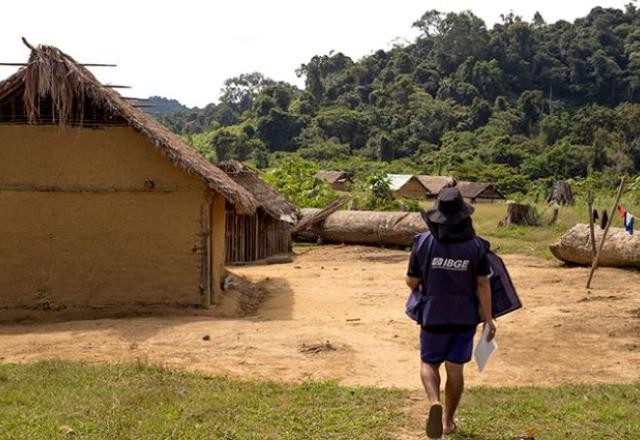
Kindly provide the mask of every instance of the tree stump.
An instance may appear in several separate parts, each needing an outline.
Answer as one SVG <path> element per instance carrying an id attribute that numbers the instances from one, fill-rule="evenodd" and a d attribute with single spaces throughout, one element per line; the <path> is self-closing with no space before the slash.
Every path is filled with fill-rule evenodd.
<path id="1" fill-rule="evenodd" d="M 506 218 L 500 221 L 498 225 L 501 227 L 510 225 L 539 226 L 539 221 L 533 207 L 527 204 L 521 204 L 514 202 L 507 202 L 507 214 Z"/>
<path id="2" fill-rule="evenodd" d="M 556 203 L 560 205 L 574 205 L 574 199 L 571 187 L 566 181 L 556 181 L 553 185 L 551 190 L 546 200 L 548 204 Z"/>

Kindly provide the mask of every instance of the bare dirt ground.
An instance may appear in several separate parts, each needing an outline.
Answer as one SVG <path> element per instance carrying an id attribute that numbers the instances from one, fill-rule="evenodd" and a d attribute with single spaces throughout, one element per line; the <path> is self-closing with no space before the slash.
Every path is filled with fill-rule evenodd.
<path id="1" fill-rule="evenodd" d="M 27 321 L 0 324 L 0 362 L 26 362 L 55 357 L 96 362 L 142 361 L 167 366 L 252 380 L 302 381 L 308 379 L 335 379 L 342 383 L 406 388 L 418 392 L 421 387 L 418 376 L 418 329 L 403 313 L 407 290 L 403 282 L 408 252 L 362 247 L 325 246 L 299 249 L 294 262 L 289 264 L 232 268 L 234 275 L 256 282 L 257 286 L 229 290 L 220 307 L 213 311 L 182 310 L 158 311 L 147 317 L 42 322 L 43 315 L 35 315 Z M 526 308 L 499 320 L 497 338 L 499 350 L 481 375 L 472 363 L 468 368 L 468 385 L 545 385 L 592 382 L 621 382 L 637 380 L 640 374 L 640 272 L 607 268 L 598 270 L 591 293 L 584 290 L 588 269 L 563 267 L 557 262 L 521 256 L 506 256 L 506 261 Z"/>

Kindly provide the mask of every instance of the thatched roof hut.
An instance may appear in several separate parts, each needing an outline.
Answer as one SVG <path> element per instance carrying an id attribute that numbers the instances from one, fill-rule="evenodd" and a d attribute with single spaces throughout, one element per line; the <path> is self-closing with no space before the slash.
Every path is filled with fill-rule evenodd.
<path id="1" fill-rule="evenodd" d="M 353 181 L 353 174 L 346 171 L 341 171 L 321 170 L 316 173 L 316 177 L 326 181 L 330 184 L 333 189 L 337 191 L 349 191 L 351 186 L 354 182 Z"/>
<path id="2" fill-rule="evenodd" d="M 468 201 L 472 203 L 488 203 L 505 200 L 505 196 L 500 192 L 495 184 L 487 182 L 475 182 L 461 181 L 457 183 L 457 185 L 463 197 Z"/>
<path id="3" fill-rule="evenodd" d="M 297 207 L 286 201 L 283 195 L 276 191 L 264 182 L 256 171 L 236 161 L 217 162 L 217 166 L 236 182 L 253 195 L 258 206 L 257 212 L 253 215 L 243 215 L 238 213 L 229 204 L 226 215 L 227 230 L 226 241 L 226 248 L 227 262 L 234 264 L 263 260 L 278 255 L 288 254 L 291 250 L 291 229 L 296 220 Z"/>
<path id="4" fill-rule="evenodd" d="M 188 145 L 176 135 L 122 97 L 112 88 L 101 84 L 90 71 L 64 52 L 52 46 L 33 46 L 24 41 L 31 50 L 31 54 L 26 65 L 13 75 L 0 83 L 0 123 L 52 124 L 87 127 L 109 124 L 118 125 L 126 124 L 139 132 L 178 167 L 202 180 L 211 189 L 220 193 L 241 212 L 249 214 L 255 211 L 256 205 L 251 195 L 231 180 L 196 150 Z"/>
<path id="5" fill-rule="evenodd" d="M 427 191 L 426 197 L 429 199 L 436 199 L 441 189 L 447 186 L 455 186 L 455 178 L 448 176 L 437 176 L 421 175 L 417 175 L 416 178 L 424 187 Z"/>
<path id="6" fill-rule="evenodd" d="M 4 268 L 0 283 L 0 308 L 9 310 L 63 307 L 99 309 L 122 305 L 175 304 L 209 306 L 219 293 L 224 270 L 225 204 L 229 203 L 238 212 L 249 215 L 255 213 L 257 204 L 255 197 L 200 154 L 108 86 L 101 84 L 87 68 L 57 48 L 49 46 L 34 47 L 25 42 L 31 51 L 28 62 L 0 84 L 0 209 L 2 216 L 0 266 Z"/>
<path id="7" fill-rule="evenodd" d="M 416 199 L 425 199 L 428 194 L 428 189 L 418 180 L 416 176 L 403 174 L 387 174 L 387 178 L 389 181 L 390 190 L 396 198 L 402 197 Z"/>
<path id="8" fill-rule="evenodd" d="M 390 182 L 390 188 L 396 197 L 402 197 L 418 199 L 435 199 L 442 188 L 455 185 L 455 181 L 452 177 L 442 176 L 414 175 L 389 174 L 387 176 Z"/>
<path id="9" fill-rule="evenodd" d="M 248 167 L 237 161 L 223 161 L 216 164 L 218 168 L 222 170 L 235 182 L 241 186 L 251 194 L 256 201 L 257 206 L 274 219 L 291 223 L 296 221 L 295 217 L 297 210 L 295 206 L 287 201 L 283 195 L 274 189 L 261 179 L 257 171 Z"/>

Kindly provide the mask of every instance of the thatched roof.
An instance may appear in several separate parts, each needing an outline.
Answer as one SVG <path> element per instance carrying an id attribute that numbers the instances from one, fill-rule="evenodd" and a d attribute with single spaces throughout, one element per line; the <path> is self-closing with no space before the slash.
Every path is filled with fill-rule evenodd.
<path id="1" fill-rule="evenodd" d="M 436 196 L 439 194 L 440 190 L 446 186 L 454 185 L 455 181 L 452 177 L 444 176 L 438 176 L 418 175 L 415 176 L 422 185 L 428 190 L 431 195 Z"/>
<path id="2" fill-rule="evenodd" d="M 316 173 L 316 177 L 327 181 L 331 184 L 338 182 L 347 181 L 352 182 L 352 177 L 351 173 L 343 171 L 320 170 Z"/>
<path id="3" fill-rule="evenodd" d="M 495 184 L 487 182 L 477 182 L 459 181 L 456 186 L 458 187 L 461 193 L 464 198 L 475 199 L 481 195 L 485 198 L 492 199 L 505 199 L 504 195 L 498 190 Z"/>
<path id="4" fill-rule="evenodd" d="M 31 50 L 27 65 L 19 69 L 16 73 L 0 83 L 0 103 L 11 97 L 18 97 L 22 102 L 27 118 L 26 123 L 34 124 L 39 122 L 42 100 L 49 100 L 51 108 L 46 109 L 53 116 L 49 122 L 61 125 L 83 125 L 82 116 L 86 107 L 98 108 L 115 119 L 122 120 L 141 134 L 178 167 L 201 180 L 211 189 L 221 194 L 242 213 L 253 213 L 256 208 L 256 201 L 246 190 L 237 184 L 222 171 L 212 164 L 196 150 L 185 143 L 177 136 L 130 103 L 111 88 L 101 84 L 91 72 L 68 55 L 53 46 L 32 46 L 22 39 Z M 81 115 L 79 121 L 73 119 L 76 114 Z"/>
<path id="5" fill-rule="evenodd" d="M 222 170 L 237 183 L 252 194 L 258 205 L 264 212 L 275 219 L 292 223 L 295 222 L 296 207 L 285 200 L 284 196 L 272 188 L 264 182 L 256 171 L 236 161 L 227 161 L 223 162 L 218 162 L 217 166 Z"/>

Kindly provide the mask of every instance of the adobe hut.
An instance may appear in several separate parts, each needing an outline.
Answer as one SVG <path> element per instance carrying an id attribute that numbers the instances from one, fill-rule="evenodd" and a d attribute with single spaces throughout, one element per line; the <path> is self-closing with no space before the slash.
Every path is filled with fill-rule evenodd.
<path id="1" fill-rule="evenodd" d="M 258 207 L 256 213 L 248 215 L 237 211 L 231 203 L 227 203 L 226 216 L 226 262 L 232 264 L 239 264 L 267 259 L 271 257 L 290 254 L 292 249 L 291 234 L 292 225 L 296 222 L 296 210 L 295 206 L 286 201 L 282 195 L 267 185 L 259 176 L 257 172 L 235 161 L 229 161 L 216 164 L 233 180 L 253 195 Z"/>
<path id="2" fill-rule="evenodd" d="M 424 199 L 427 197 L 428 191 L 420 181 L 416 177 L 416 176 L 400 174 L 387 174 L 387 178 L 389 179 L 390 189 L 395 197 L 398 198 Z"/>
<path id="3" fill-rule="evenodd" d="M 321 170 L 316 173 L 316 177 L 321 179 L 327 181 L 333 189 L 337 191 L 348 192 L 353 184 L 353 174 L 349 172 L 343 171 L 335 171 Z"/>
<path id="4" fill-rule="evenodd" d="M 419 175 L 415 177 L 422 185 L 426 190 L 426 199 L 436 199 L 441 189 L 447 186 L 453 186 L 457 183 L 453 177 L 445 176 L 439 176 Z"/>
<path id="5" fill-rule="evenodd" d="M 498 190 L 495 184 L 484 182 L 473 182 L 459 181 L 457 186 L 465 200 L 470 203 L 492 203 L 505 200 L 505 196 Z"/>
<path id="6" fill-rule="evenodd" d="M 237 212 L 250 215 L 257 209 L 253 196 L 202 156 L 109 87 L 103 85 L 84 67 L 53 46 L 31 47 L 31 51 L 29 62 L 16 73 L 0 83 L 0 268 L 0 308 L 101 308 L 105 306 L 162 304 L 210 306 L 219 291 L 224 269 L 225 203 L 231 204 Z"/>

